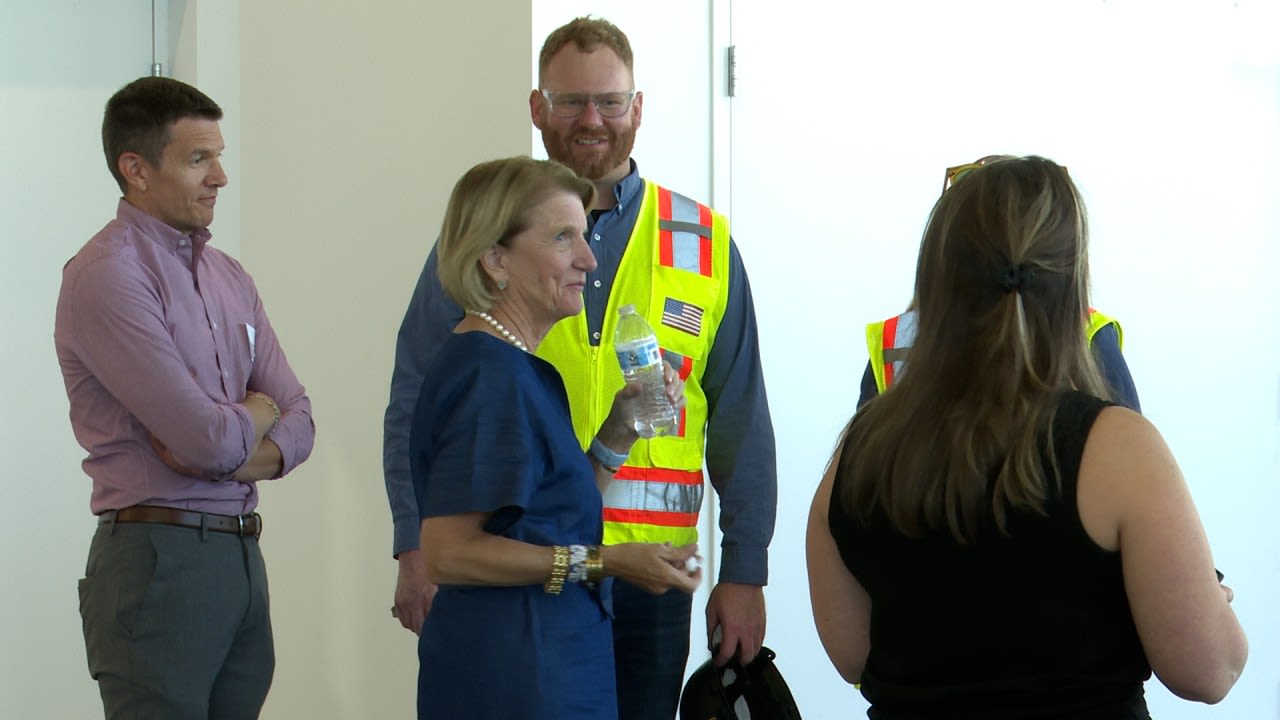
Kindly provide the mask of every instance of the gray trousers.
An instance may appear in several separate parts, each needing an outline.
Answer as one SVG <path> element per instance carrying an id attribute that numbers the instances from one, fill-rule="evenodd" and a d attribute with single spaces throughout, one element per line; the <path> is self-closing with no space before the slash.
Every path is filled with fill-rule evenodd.
<path id="1" fill-rule="evenodd" d="M 89 672 L 98 682 L 107 719 L 162 718 L 176 720 L 240 720 L 258 718 L 275 670 L 265 569 L 257 538 L 158 524 L 122 523 L 100 526 L 92 540 L 85 576 L 78 585 Z"/>

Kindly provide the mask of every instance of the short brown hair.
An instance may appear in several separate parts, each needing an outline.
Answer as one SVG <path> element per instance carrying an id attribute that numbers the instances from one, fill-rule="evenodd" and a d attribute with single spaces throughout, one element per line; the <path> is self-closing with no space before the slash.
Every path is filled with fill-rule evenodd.
<path id="1" fill-rule="evenodd" d="M 592 184 L 558 162 L 518 156 L 478 164 L 465 173 L 453 189 L 446 209 L 437 247 L 439 277 L 444 291 L 465 310 L 490 310 L 494 305 L 494 296 L 488 276 L 481 266 L 482 257 L 495 245 L 504 243 L 527 228 L 529 210 L 559 191 L 579 196 L 585 209 L 593 203 L 595 190 Z"/>
<path id="2" fill-rule="evenodd" d="M 187 117 L 195 117 L 217 121 L 222 119 L 223 111 L 215 102 L 193 86 L 171 78 L 147 76 L 133 81 L 115 93 L 108 101 L 105 109 L 102 128 L 103 147 L 109 169 L 123 192 L 125 188 L 125 180 L 118 167 L 119 156 L 127 152 L 137 153 L 152 165 L 159 165 L 165 148 L 169 141 L 169 128 L 174 122 Z"/>
<path id="3" fill-rule="evenodd" d="M 628 38 L 618 27 L 603 19 L 583 15 L 558 28 L 548 35 L 540 52 L 539 61 L 539 81 L 546 72 L 552 58 L 562 49 L 571 43 L 584 52 L 592 52 L 602 45 L 612 50 L 625 65 L 629 74 L 634 75 L 633 54 Z"/>

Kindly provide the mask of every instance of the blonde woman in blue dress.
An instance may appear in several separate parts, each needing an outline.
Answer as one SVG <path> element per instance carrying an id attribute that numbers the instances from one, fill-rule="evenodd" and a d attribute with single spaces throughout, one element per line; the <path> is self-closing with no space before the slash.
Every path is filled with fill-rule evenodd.
<path id="1" fill-rule="evenodd" d="M 468 314 L 440 349 L 417 404 L 410 439 L 412 472 L 422 525 L 422 545 L 431 581 L 439 586 L 420 637 L 419 718 L 522 718 L 613 720 L 617 714 L 609 604 L 610 577 L 617 576 L 657 594 L 672 590 L 691 593 L 700 581 L 700 569 L 685 570 L 697 547 L 634 543 L 602 547 L 602 493 L 638 435 L 631 423 L 638 386 L 622 388 L 586 454 L 575 437 L 563 382 L 555 368 L 533 354 L 554 323 L 581 311 L 583 284 L 596 263 L 584 238 L 594 187 L 560 164 L 521 157 L 482 163 L 463 175 L 450 198 L 437 249 L 442 286 Z M 673 403 L 683 403 L 683 385 L 674 371 L 667 367 L 667 391 Z"/>

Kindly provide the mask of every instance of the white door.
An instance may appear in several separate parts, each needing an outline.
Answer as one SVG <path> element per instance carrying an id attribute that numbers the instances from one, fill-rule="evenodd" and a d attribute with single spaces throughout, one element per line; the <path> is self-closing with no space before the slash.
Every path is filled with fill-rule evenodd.
<path id="1" fill-rule="evenodd" d="M 1155 680 L 1146 688 L 1154 717 L 1276 717 L 1280 654 L 1268 640 L 1278 636 L 1280 589 L 1273 552 L 1280 537 L 1272 515 L 1280 503 L 1280 335 L 1276 332 L 1280 301 L 1273 277 L 1280 250 L 1280 67 L 1272 34 L 1279 25 L 1275 2 L 1197 2 L 1191 10 L 1139 2 L 834 2 L 794 0 L 786 3 L 733 2 L 731 42 L 736 46 L 736 95 L 731 102 L 730 215 L 752 281 L 779 452 L 780 498 L 770 569 L 768 638 L 806 720 L 859 717 L 866 704 L 831 668 L 815 634 L 808 601 L 803 542 L 808 505 L 840 430 L 853 412 L 866 356 L 863 324 L 899 313 L 911 297 L 916 253 L 928 212 L 940 192 L 944 168 L 993 153 L 1042 154 L 1068 165 L 1090 208 L 1095 305 L 1124 321 L 1127 354 L 1146 412 L 1166 435 L 1192 487 L 1219 564 L 1237 591 L 1236 609 L 1254 642 L 1250 666 L 1221 709 L 1177 701 Z"/>

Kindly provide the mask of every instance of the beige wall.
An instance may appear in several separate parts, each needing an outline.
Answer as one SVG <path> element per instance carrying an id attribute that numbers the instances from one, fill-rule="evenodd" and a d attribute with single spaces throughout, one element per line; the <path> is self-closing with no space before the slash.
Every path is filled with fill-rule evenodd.
<path id="1" fill-rule="evenodd" d="M 391 557 L 391 520 L 381 476 L 381 420 L 386 403 L 396 329 L 438 226 L 451 185 L 464 170 L 482 159 L 528 152 L 528 68 L 531 57 L 528 4 L 519 1 L 314 3 L 258 0 L 241 4 L 243 263 L 253 272 L 273 323 L 316 408 L 317 442 L 312 459 L 292 476 L 263 488 L 263 511 L 268 520 L 264 546 L 269 564 L 278 667 L 265 718 L 404 718 L 413 714 L 417 667 L 415 639 L 389 616 L 396 566 Z"/>
<path id="2" fill-rule="evenodd" d="M 389 513 L 381 476 L 381 431 L 396 328 L 437 228 L 447 193 L 463 170 L 482 159 L 529 152 L 530 7 L 522 0 L 313 2 L 278 0 L 172 0 L 160 3 L 165 72 L 200 86 L 224 107 L 230 186 L 221 196 L 214 230 L 216 244 L 239 257 L 255 278 L 290 360 L 313 400 L 319 436 L 311 461 L 288 477 L 262 488 L 278 669 L 263 718 L 411 718 L 416 694 L 416 642 L 388 614 L 395 578 Z M 104 165 L 97 135 L 106 98 L 150 67 L 150 2 L 41 1 L 0 3 L 0 231 L 7 257 L 0 265 L 0 389 L 0 447 L 7 465 L 0 491 L 0 548 L 5 579 L 0 591 L 0 717 L 54 718 L 100 717 L 97 691 L 86 671 L 75 596 L 90 538 L 89 487 L 66 417 L 67 402 L 52 349 L 52 316 L 63 262 L 112 216 L 118 193 Z"/>

